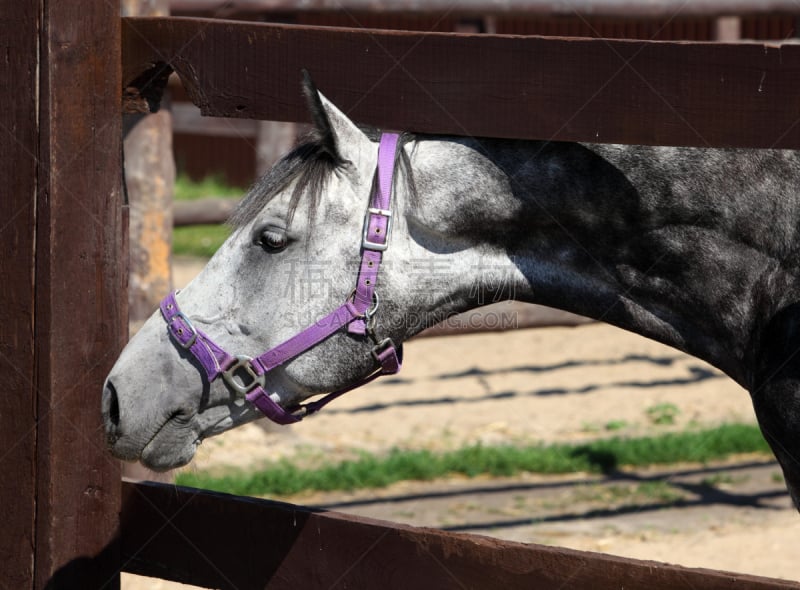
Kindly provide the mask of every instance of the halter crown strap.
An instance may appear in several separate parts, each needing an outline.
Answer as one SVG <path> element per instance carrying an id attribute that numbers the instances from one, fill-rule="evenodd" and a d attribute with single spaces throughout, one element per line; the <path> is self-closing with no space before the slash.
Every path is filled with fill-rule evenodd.
<path id="1" fill-rule="evenodd" d="M 382 259 L 382 253 L 388 246 L 388 237 L 391 226 L 392 214 L 390 208 L 394 166 L 397 152 L 398 134 L 382 134 L 379 146 L 377 172 L 377 185 L 370 202 L 370 206 L 367 211 L 362 236 L 362 258 L 354 300 L 358 312 L 363 315 L 373 303 L 378 272 Z M 352 322 L 348 327 L 348 332 L 362 335 L 366 333 L 366 322 L 362 317 Z"/>
<path id="2" fill-rule="evenodd" d="M 377 299 L 376 284 L 383 251 L 388 247 L 388 235 L 391 228 L 392 214 L 390 209 L 394 167 L 399 135 L 385 132 L 381 137 L 378 153 L 377 183 L 368 207 L 362 234 L 362 256 L 357 284 L 352 298 L 308 328 L 253 359 L 245 356 L 233 356 L 217 345 L 204 333 L 196 328 L 178 306 L 175 293 L 168 295 L 162 302 L 160 308 L 170 333 L 177 345 L 189 351 L 203 368 L 210 383 L 221 375 L 230 387 L 241 393 L 271 420 L 280 424 L 294 423 L 315 412 L 337 397 L 382 375 L 399 372 L 401 365 L 401 354 L 390 339 L 381 340 L 372 349 L 371 353 L 379 368 L 355 384 L 331 393 L 316 401 L 287 411 L 268 395 L 264 388 L 266 374 L 270 371 L 312 348 L 345 326 L 350 333 L 363 335 L 369 331 L 367 314 Z"/>

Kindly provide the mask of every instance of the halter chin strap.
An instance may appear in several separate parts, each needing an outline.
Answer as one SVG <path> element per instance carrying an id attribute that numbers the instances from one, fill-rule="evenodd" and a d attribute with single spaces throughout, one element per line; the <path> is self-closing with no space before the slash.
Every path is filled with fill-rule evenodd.
<path id="1" fill-rule="evenodd" d="M 298 334 L 255 358 L 231 355 L 195 326 L 179 308 L 174 292 L 161 301 L 160 309 L 169 331 L 177 345 L 191 353 L 204 370 L 209 382 L 222 377 L 230 388 L 243 395 L 271 420 L 280 424 L 288 424 L 300 421 L 305 416 L 318 411 L 333 399 L 382 375 L 397 373 L 401 366 L 401 353 L 390 338 L 378 340 L 373 333 L 373 318 L 378 306 L 376 283 L 383 252 L 387 249 L 392 217 L 390 209 L 395 157 L 399 138 L 397 134 L 383 133 L 380 139 L 377 170 L 378 181 L 365 216 L 361 248 L 362 252 L 358 282 L 351 298 L 329 314 Z M 264 389 L 266 374 L 312 348 L 345 326 L 349 333 L 369 336 L 375 344 L 370 352 L 378 367 L 374 372 L 349 387 L 333 392 L 314 402 L 288 409 L 282 408 Z"/>

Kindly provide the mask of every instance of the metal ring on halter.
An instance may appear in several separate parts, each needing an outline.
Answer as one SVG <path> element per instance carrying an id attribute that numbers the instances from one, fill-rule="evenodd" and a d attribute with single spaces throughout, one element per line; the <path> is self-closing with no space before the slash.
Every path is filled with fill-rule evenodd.
<path id="1" fill-rule="evenodd" d="M 372 320 L 374 316 L 378 309 L 380 303 L 377 291 L 373 291 L 373 305 L 368 309 L 364 313 L 364 317 L 368 322 Z"/>
<path id="2" fill-rule="evenodd" d="M 222 373 L 223 379 L 229 386 L 242 395 L 246 395 L 257 386 L 263 388 L 265 384 L 265 374 L 257 374 L 251 364 L 252 358 L 244 355 L 238 355 L 234 364 Z M 245 381 L 245 377 L 250 379 L 250 382 Z"/>
<path id="3" fill-rule="evenodd" d="M 377 292 L 373 291 L 373 304 L 364 314 L 365 328 L 367 336 L 372 340 L 376 342 L 377 340 L 375 333 L 375 315 L 378 309 L 380 301 Z"/>
<path id="4" fill-rule="evenodd" d="M 379 299 L 376 291 L 373 291 L 373 297 L 372 295 L 373 302 L 372 306 L 364 312 L 364 313 L 357 317 L 367 320 L 371 319 L 377 311 L 379 304 Z M 355 301 L 355 297 L 357 293 L 357 289 L 353 289 L 347 299 L 352 302 Z"/>

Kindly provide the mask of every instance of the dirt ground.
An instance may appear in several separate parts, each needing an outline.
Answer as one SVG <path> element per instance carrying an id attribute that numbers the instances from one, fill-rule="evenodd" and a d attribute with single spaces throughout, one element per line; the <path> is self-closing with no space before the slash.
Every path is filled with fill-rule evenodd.
<path id="1" fill-rule="evenodd" d="M 348 394 L 318 415 L 294 426 L 277 428 L 256 422 L 204 442 L 190 469 L 224 470 L 231 467 L 254 467 L 281 457 L 304 464 L 339 461 L 361 450 L 381 452 L 394 448 L 454 449 L 467 444 L 524 443 L 586 440 L 600 436 L 650 434 L 697 425 L 708 426 L 730 421 L 755 422 L 748 394 L 713 368 L 693 358 L 637 336 L 599 323 L 572 328 L 551 328 L 414 340 L 406 345 L 403 372 Z M 720 464 L 623 471 L 607 476 L 572 475 L 559 477 L 523 476 L 510 479 L 456 478 L 428 483 L 404 482 L 385 489 L 346 493 L 307 494 L 279 499 L 366 516 L 526 542 L 542 543 L 686 565 L 800 580 L 800 564 L 795 553 L 800 534 L 800 517 L 790 505 L 776 462 L 764 457 L 742 457 Z M 187 588 L 161 581 L 124 576 L 125 590 Z M 178 285 L 198 269 L 189 261 L 182 261 L 175 271 Z M 658 411 L 677 410 L 673 425 L 654 424 Z"/>

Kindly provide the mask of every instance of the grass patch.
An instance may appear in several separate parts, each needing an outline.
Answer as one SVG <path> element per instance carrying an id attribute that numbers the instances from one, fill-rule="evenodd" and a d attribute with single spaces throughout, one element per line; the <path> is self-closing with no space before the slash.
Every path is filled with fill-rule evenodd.
<path id="1" fill-rule="evenodd" d="M 640 505 L 648 503 L 673 504 L 685 498 L 685 493 L 681 490 L 674 487 L 665 481 L 648 481 L 634 484 L 626 483 L 609 485 L 605 483 L 587 485 L 576 488 L 573 494 L 565 498 L 566 506 L 577 502 L 587 502 L 607 506 Z"/>
<path id="2" fill-rule="evenodd" d="M 177 200 L 193 200 L 212 197 L 219 198 L 238 198 L 243 196 L 245 189 L 229 185 L 218 175 L 212 175 L 207 177 L 200 181 L 192 180 L 185 174 L 180 174 L 176 179 L 174 197 Z"/>
<path id="3" fill-rule="evenodd" d="M 680 412 L 680 410 L 673 403 L 660 403 L 648 408 L 646 412 L 652 423 L 656 425 L 671 425 L 675 424 L 676 419 Z"/>
<path id="4" fill-rule="evenodd" d="M 230 227 L 223 224 L 218 225 L 202 225 L 178 227 L 173 229 L 173 237 L 172 250 L 174 254 L 210 258 L 228 237 L 230 233 Z"/>
<path id="5" fill-rule="evenodd" d="M 703 485 L 710 488 L 722 488 L 729 486 L 743 483 L 749 480 L 749 476 L 743 475 L 735 475 L 727 473 L 719 473 L 707 477 L 702 480 Z"/>
<path id="6" fill-rule="evenodd" d="M 219 477 L 199 472 L 182 472 L 176 478 L 177 484 L 243 495 L 290 495 L 305 491 L 347 490 L 384 487 L 402 480 L 428 480 L 458 474 L 472 477 L 482 474 L 494 476 L 510 476 L 523 472 L 558 474 L 577 472 L 609 472 L 619 467 L 690 462 L 701 463 L 743 453 L 769 453 L 769 448 L 756 425 L 730 424 L 707 430 L 664 434 L 650 437 L 630 438 L 615 437 L 584 444 L 556 444 L 521 447 L 505 446 L 472 446 L 440 454 L 422 450 L 394 450 L 382 458 L 365 452 L 359 458 L 315 469 L 299 468 L 285 460 L 253 472 L 233 472 Z"/>
<path id="7" fill-rule="evenodd" d="M 616 431 L 624 429 L 629 425 L 625 420 L 611 420 L 606 423 L 604 427 L 606 431 Z"/>
<path id="8" fill-rule="evenodd" d="M 218 225 L 199 225 L 173 228 L 173 253 L 180 255 L 203 257 L 210 258 L 228 237 L 231 230 L 224 224 Z M 176 180 L 174 196 L 176 200 L 193 200 L 212 197 L 219 198 L 241 198 L 245 191 L 241 188 L 228 185 L 220 176 L 209 176 L 200 181 L 191 180 L 187 175 L 181 173 Z"/>

